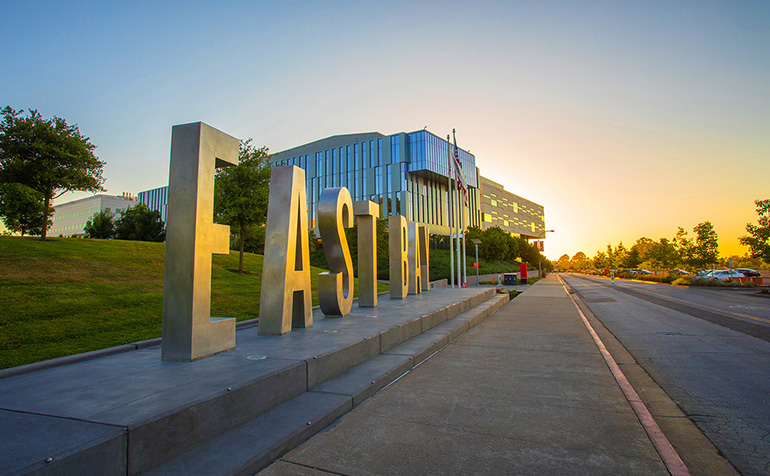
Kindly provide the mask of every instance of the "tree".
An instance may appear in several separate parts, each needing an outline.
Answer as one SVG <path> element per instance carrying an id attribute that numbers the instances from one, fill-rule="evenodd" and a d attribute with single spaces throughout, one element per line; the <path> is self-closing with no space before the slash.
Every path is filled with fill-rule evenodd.
<path id="1" fill-rule="evenodd" d="M 487 229 L 482 233 L 481 238 L 482 242 L 479 246 L 479 254 L 481 258 L 487 261 L 508 260 L 512 261 L 515 257 L 516 252 L 513 237 L 507 232 L 498 226 L 494 226 Z"/>
<path id="2" fill-rule="evenodd" d="M 703 267 L 709 264 L 716 263 L 719 255 L 718 248 L 718 236 L 713 226 L 710 221 L 706 221 L 695 226 L 692 231 L 695 233 L 695 240 L 692 249 L 690 263 L 696 267 Z"/>
<path id="3" fill-rule="evenodd" d="M 68 125 L 64 119 L 56 117 L 46 120 L 35 110 L 29 110 L 26 117 L 21 116 L 23 110 L 15 111 L 7 105 L 2 111 L 3 119 L 0 123 L 0 183 L 21 183 L 40 193 L 43 206 L 43 216 L 48 217 L 52 200 L 69 191 L 85 191 L 98 192 L 103 190 L 102 186 L 104 182 L 102 175 L 104 163 L 93 154 L 95 147 L 88 138 L 80 134 L 77 125 Z M 41 233 L 41 239 L 45 240 L 49 224 L 45 223 Z"/>
<path id="4" fill-rule="evenodd" d="M 598 250 L 593 260 L 593 264 L 596 269 L 606 269 L 611 267 L 607 255 L 603 252 Z"/>
<path id="5" fill-rule="evenodd" d="M 44 214 L 41 196 L 38 192 L 24 185 L 18 183 L 0 184 L 0 216 L 8 230 L 21 234 L 40 235 L 44 228 L 50 227 L 52 209 L 46 219 Z"/>
<path id="6" fill-rule="evenodd" d="M 640 237 L 634 244 L 629 251 L 629 268 L 635 268 L 640 267 L 644 262 L 649 268 L 652 264 L 651 261 L 652 251 L 655 245 L 653 240 L 646 237 Z"/>
<path id="7" fill-rule="evenodd" d="M 572 268 L 576 270 L 583 270 L 592 267 L 592 264 L 590 258 L 588 258 L 584 252 L 580 251 L 574 255 L 571 259 Z"/>
<path id="8" fill-rule="evenodd" d="M 672 241 L 675 252 L 675 264 L 689 264 L 692 260 L 693 244 L 692 239 L 688 238 L 688 234 L 681 225 Z"/>
<path id="9" fill-rule="evenodd" d="M 606 267 L 609 268 L 614 268 L 616 265 L 616 261 L 615 254 L 612 247 L 611 243 L 607 243 L 606 263 Z"/>
<path id="10" fill-rule="evenodd" d="M 112 238 L 115 234 L 115 230 L 114 215 L 106 209 L 94 214 L 90 220 L 88 220 L 84 228 L 84 236 L 87 238 L 92 238 L 107 239 Z"/>
<path id="11" fill-rule="evenodd" d="M 763 200 L 755 200 L 756 210 L 758 217 L 758 224 L 756 225 L 749 223 L 746 225 L 747 235 L 739 238 L 740 243 L 749 247 L 751 256 L 755 258 L 760 258 L 766 262 L 770 262 L 770 198 Z"/>
<path id="12" fill-rule="evenodd" d="M 267 205 L 271 172 L 267 162 L 269 156 L 267 147 L 256 148 L 251 144 L 252 138 L 240 143 L 238 165 L 219 169 L 216 176 L 214 207 L 215 222 L 229 225 L 232 233 L 238 235 L 240 257 L 239 262 L 239 272 L 243 272 L 243 262 L 244 242 L 249 227 L 263 226 L 266 221 Z"/>
<path id="13" fill-rule="evenodd" d="M 637 265 L 634 262 L 633 256 L 629 254 L 629 250 L 625 247 L 621 241 L 616 247 L 613 253 L 613 258 L 615 263 L 618 267 L 625 268 L 633 268 Z"/>
<path id="14" fill-rule="evenodd" d="M 571 270 L 573 266 L 570 260 L 570 258 L 568 254 L 563 254 L 557 261 L 557 266 L 560 271 L 566 271 Z"/>
<path id="15" fill-rule="evenodd" d="M 115 238 L 123 240 L 131 240 L 161 242 L 165 240 L 165 226 L 159 211 L 151 210 L 145 205 L 140 203 L 135 206 L 125 209 L 115 221 Z"/>
<path id="16" fill-rule="evenodd" d="M 660 238 L 659 241 L 653 244 L 650 254 L 646 260 L 651 263 L 653 268 L 660 269 L 669 269 L 675 265 L 677 261 L 677 251 L 673 243 L 665 238 Z"/>
<path id="17" fill-rule="evenodd" d="M 542 257 L 539 250 L 539 246 L 536 244 L 530 244 L 525 241 L 523 245 L 519 244 L 519 257 L 523 263 L 527 263 L 531 266 L 536 268 Z"/>

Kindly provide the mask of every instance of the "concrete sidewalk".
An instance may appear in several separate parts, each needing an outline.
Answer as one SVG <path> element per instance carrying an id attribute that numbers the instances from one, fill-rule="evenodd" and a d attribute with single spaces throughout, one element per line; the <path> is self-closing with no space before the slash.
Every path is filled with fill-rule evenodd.
<path id="1" fill-rule="evenodd" d="M 609 370 L 567 294 L 555 276 L 543 280 L 412 371 L 258 474 L 263 475 L 354 475 L 519 474 L 624 474 L 665 475 L 669 474 L 638 419 Z"/>

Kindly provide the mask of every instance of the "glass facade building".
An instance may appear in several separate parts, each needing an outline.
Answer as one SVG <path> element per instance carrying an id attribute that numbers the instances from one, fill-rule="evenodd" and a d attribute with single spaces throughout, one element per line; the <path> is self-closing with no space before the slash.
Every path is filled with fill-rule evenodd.
<path id="1" fill-rule="evenodd" d="M 168 205 L 168 186 L 161 187 L 141 192 L 137 195 L 139 203 L 142 203 L 152 210 L 159 211 L 161 215 L 161 219 L 165 222 L 167 221 Z"/>
<path id="2" fill-rule="evenodd" d="M 273 166 L 295 165 L 305 170 L 309 225 L 316 229 L 317 219 L 317 205 L 322 189 L 347 186 L 354 201 L 371 200 L 379 205 L 381 219 L 396 214 L 404 215 L 407 220 L 425 224 L 431 234 L 449 235 L 450 227 L 447 205 L 449 198 L 450 153 L 454 159 L 453 149 L 448 141 L 426 130 L 385 135 L 377 132 L 337 135 L 279 152 L 271 156 L 269 163 Z M 502 186 L 480 176 L 475 157 L 464 149 L 458 149 L 458 155 L 468 186 L 468 203 L 464 207 L 465 225 L 486 228 L 497 225 L 507 231 L 529 238 L 535 238 L 544 228 L 543 207 L 504 190 Z M 162 218 L 166 221 L 168 186 L 138 193 L 139 200 L 151 209 L 160 211 Z M 452 179 L 452 195 L 455 186 Z"/>
<path id="3" fill-rule="evenodd" d="M 348 187 L 354 200 L 370 200 L 379 204 L 382 219 L 394 214 L 404 215 L 407 220 L 427 225 L 430 233 L 449 234 L 449 222 L 447 210 L 449 165 L 448 142 L 425 129 L 415 132 L 386 135 L 375 132 L 335 136 L 277 153 L 271 157 L 271 166 L 294 165 L 305 169 L 310 227 L 316 228 L 318 199 L 322 190 L 328 187 Z M 481 226 L 481 216 L 478 206 L 478 173 L 473 155 L 459 148 L 458 154 L 469 188 L 468 205 L 465 210 L 467 225 Z"/>

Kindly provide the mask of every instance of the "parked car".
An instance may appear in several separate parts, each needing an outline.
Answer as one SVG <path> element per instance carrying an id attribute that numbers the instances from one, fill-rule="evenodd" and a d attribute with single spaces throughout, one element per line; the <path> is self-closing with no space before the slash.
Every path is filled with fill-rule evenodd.
<path id="1" fill-rule="evenodd" d="M 707 279 L 711 278 L 712 270 L 699 270 L 698 272 L 697 270 L 695 277 L 698 278 L 703 278 Z"/>
<path id="2" fill-rule="evenodd" d="M 676 269 L 671 271 L 672 274 L 680 276 L 689 276 L 690 274 L 688 271 L 679 269 Z"/>
<path id="3" fill-rule="evenodd" d="M 759 277 L 762 275 L 758 271 L 751 269 L 740 268 L 735 270 L 736 271 L 743 274 L 744 276 L 753 278 L 754 277 Z"/>
<path id="4" fill-rule="evenodd" d="M 636 274 L 643 275 L 653 275 L 654 273 L 650 272 L 652 271 L 642 269 L 638 269 L 637 271 L 636 269 Z"/>
<path id="5" fill-rule="evenodd" d="M 732 279 L 741 280 L 739 279 L 747 277 L 742 273 L 735 270 L 714 270 L 709 277 L 713 279 L 718 279 L 722 281 L 726 281 Z"/>

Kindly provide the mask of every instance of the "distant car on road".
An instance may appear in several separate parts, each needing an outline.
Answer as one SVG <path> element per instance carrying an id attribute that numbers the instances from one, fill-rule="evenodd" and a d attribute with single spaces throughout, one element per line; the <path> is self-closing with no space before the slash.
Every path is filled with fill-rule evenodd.
<path id="1" fill-rule="evenodd" d="M 734 271 L 736 271 L 743 274 L 744 276 L 749 277 L 760 277 L 761 275 L 762 274 L 757 271 L 752 269 L 741 268 L 739 268 Z"/>
<path id="2" fill-rule="evenodd" d="M 722 281 L 726 281 L 732 279 L 741 280 L 739 279 L 747 277 L 742 273 L 735 270 L 717 270 L 713 272 L 708 276 L 712 279 L 718 279 Z"/>
<path id="3" fill-rule="evenodd" d="M 641 269 L 637 270 L 636 269 L 636 274 L 645 275 L 653 275 L 654 273 L 650 272 L 652 271 Z"/>
<path id="4" fill-rule="evenodd" d="M 680 276 L 689 276 L 690 274 L 688 271 L 679 269 L 676 269 L 671 271 L 672 274 Z"/>

